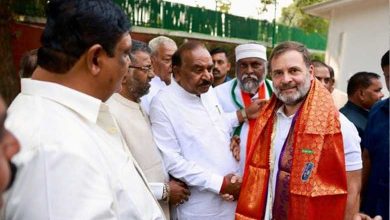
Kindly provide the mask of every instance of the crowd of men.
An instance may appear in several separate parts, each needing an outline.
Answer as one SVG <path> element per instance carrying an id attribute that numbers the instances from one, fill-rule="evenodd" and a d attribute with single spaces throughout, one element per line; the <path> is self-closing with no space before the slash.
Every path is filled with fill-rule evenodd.
<path id="1" fill-rule="evenodd" d="M 359 71 L 349 79 L 346 96 L 335 89 L 334 70 L 322 61 L 312 61 L 306 46 L 296 42 L 283 42 L 276 46 L 267 59 L 266 46 L 254 43 L 240 44 L 235 49 L 235 77 L 228 76 L 231 66 L 228 52 L 221 48 L 208 49 L 201 41 L 187 41 L 178 47 L 173 40 L 165 36 L 156 37 L 147 43 L 132 39 L 130 33 L 131 26 L 124 12 L 110 0 L 57 0 L 48 2 L 46 26 L 41 39 L 42 46 L 22 59 L 21 73 L 21 91 L 8 109 L 0 98 L 0 191 L 5 193 L 1 216 L 6 219 L 196 219 L 372 219 L 389 219 L 389 98 L 382 100 L 380 74 Z M 381 67 L 389 90 L 389 51 L 381 58 Z"/>

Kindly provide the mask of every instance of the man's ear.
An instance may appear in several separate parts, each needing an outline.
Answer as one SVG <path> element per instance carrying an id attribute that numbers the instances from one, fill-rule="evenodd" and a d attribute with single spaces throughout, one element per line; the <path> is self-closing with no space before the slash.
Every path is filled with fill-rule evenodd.
<path id="1" fill-rule="evenodd" d="M 358 91 L 358 95 L 359 99 L 363 102 L 365 99 L 365 90 L 363 89 L 359 89 Z"/>
<path id="2" fill-rule="evenodd" d="M 314 66 L 312 65 L 310 65 L 309 68 L 310 80 L 312 81 L 314 78 Z"/>
<path id="3" fill-rule="evenodd" d="M 86 60 L 88 69 L 94 76 L 98 75 L 102 67 L 103 56 L 106 56 L 105 52 L 101 45 L 99 44 L 95 44 L 89 48 L 86 54 Z"/>
<path id="4" fill-rule="evenodd" d="M 177 82 L 179 82 L 181 77 L 180 74 L 180 67 L 178 66 L 172 66 L 172 71 L 173 75 Z"/>

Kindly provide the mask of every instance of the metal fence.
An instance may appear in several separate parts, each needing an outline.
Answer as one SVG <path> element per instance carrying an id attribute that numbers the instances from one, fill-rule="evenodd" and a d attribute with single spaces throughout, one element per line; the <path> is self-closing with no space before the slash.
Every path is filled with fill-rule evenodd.
<path id="1" fill-rule="evenodd" d="M 241 17 L 201 8 L 194 7 L 158 0 L 113 0 L 125 10 L 134 26 L 157 28 L 175 31 L 182 31 L 188 33 L 198 33 L 225 38 L 234 38 L 259 41 L 265 42 L 270 46 L 272 42 L 280 42 L 290 40 L 301 42 L 311 49 L 325 51 L 327 42 L 326 37 L 316 33 L 307 33 L 300 29 L 279 24 L 275 25 L 275 35 L 273 35 L 274 24 L 265 20 L 259 20 Z M 31 16 L 44 17 L 44 8 L 47 0 L 18 0 L 12 5 L 13 11 L 19 14 Z"/>

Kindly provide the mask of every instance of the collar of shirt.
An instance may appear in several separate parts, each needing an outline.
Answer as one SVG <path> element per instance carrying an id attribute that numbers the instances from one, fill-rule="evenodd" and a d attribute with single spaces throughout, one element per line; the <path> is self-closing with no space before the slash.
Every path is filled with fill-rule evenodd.
<path id="1" fill-rule="evenodd" d="M 165 82 L 161 80 L 161 78 L 157 76 L 156 76 L 152 78 L 150 82 L 152 88 L 152 86 L 154 86 L 158 88 L 162 88 L 166 86 Z"/>
<path id="2" fill-rule="evenodd" d="M 81 116 L 94 123 L 96 123 L 100 109 L 104 104 L 100 100 L 88 95 L 75 90 L 56 83 L 30 79 L 22 79 L 21 83 L 22 93 L 28 95 L 34 95 L 49 99 L 54 101 L 71 109 L 81 115 Z"/>
<path id="3" fill-rule="evenodd" d="M 194 94 L 188 92 L 175 81 L 177 80 L 172 80 L 171 83 L 172 88 L 177 91 L 177 94 L 181 97 L 185 99 L 192 100 L 200 100 L 202 98 L 202 94 L 201 93 L 200 97 Z M 210 88 L 211 90 L 211 85 Z"/>
<path id="4" fill-rule="evenodd" d="M 140 107 L 140 104 L 136 102 L 130 100 L 124 97 L 120 94 L 118 93 L 114 93 L 111 98 L 124 105 L 132 109 L 137 109 L 137 111 Z"/>
<path id="5" fill-rule="evenodd" d="M 285 114 L 283 108 L 284 110 L 284 105 L 280 106 L 282 107 L 279 107 L 276 113 L 278 117 L 279 118 L 283 118 L 287 119 L 292 120 L 295 114 L 288 116 Z"/>
<path id="6" fill-rule="evenodd" d="M 364 115 L 367 116 L 368 116 L 369 111 L 357 105 L 350 101 L 348 101 L 345 106 L 348 108 L 354 109 L 355 111 L 359 112 Z"/>

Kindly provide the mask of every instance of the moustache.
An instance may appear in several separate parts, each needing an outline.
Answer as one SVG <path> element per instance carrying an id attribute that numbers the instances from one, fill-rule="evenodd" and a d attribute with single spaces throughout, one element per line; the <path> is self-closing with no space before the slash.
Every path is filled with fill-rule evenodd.
<path id="1" fill-rule="evenodd" d="M 213 74 L 220 73 L 220 71 L 218 69 L 214 68 L 213 68 L 212 72 Z"/>
<path id="2" fill-rule="evenodd" d="M 248 78 L 251 79 L 258 80 L 258 77 L 256 75 L 252 74 L 246 74 L 242 76 L 242 81 L 243 81 Z"/>
<path id="3" fill-rule="evenodd" d="M 209 86 L 213 83 L 211 81 L 207 80 L 203 80 L 199 86 Z"/>
<path id="4" fill-rule="evenodd" d="M 283 84 L 278 88 L 281 90 L 291 89 L 296 87 L 297 86 L 290 83 L 287 84 Z"/>

